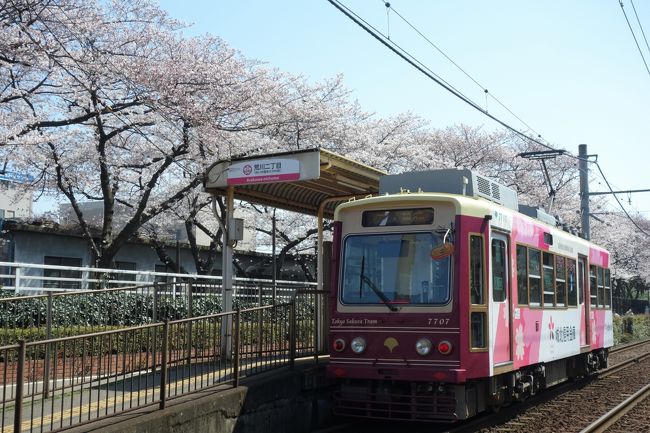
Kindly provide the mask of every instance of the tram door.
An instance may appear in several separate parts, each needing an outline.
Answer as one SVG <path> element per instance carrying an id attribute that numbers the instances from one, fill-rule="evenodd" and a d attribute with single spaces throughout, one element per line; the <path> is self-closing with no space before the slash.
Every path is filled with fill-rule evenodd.
<path id="1" fill-rule="evenodd" d="M 494 342 L 493 364 L 496 366 L 500 364 L 508 363 L 512 361 L 511 342 L 511 322 L 510 301 L 511 297 L 509 271 L 510 264 L 509 259 L 508 237 L 494 232 L 490 246 L 491 258 L 490 263 L 492 295 L 492 306 L 490 314 L 491 328 L 491 336 Z"/>
<path id="2" fill-rule="evenodd" d="M 578 289 L 580 316 L 580 346 L 588 346 L 590 343 L 589 339 L 590 335 L 589 305 L 587 301 L 589 298 L 590 294 L 586 276 L 587 262 L 586 257 L 580 256 L 578 260 Z"/>

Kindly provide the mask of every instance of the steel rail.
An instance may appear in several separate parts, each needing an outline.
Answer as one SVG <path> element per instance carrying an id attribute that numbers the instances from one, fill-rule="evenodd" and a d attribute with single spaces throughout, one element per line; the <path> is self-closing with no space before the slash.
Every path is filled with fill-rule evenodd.
<path id="1" fill-rule="evenodd" d="M 604 378 L 621 370 L 629 366 L 629 365 L 638 363 L 650 357 L 650 352 L 643 354 L 617 364 L 613 366 L 596 373 L 599 378 Z"/>
<path id="2" fill-rule="evenodd" d="M 646 339 L 644 340 L 643 340 L 625 345 L 616 346 L 611 349 L 610 348 L 609 354 L 621 352 L 646 344 L 650 343 L 650 339 Z"/>
<path id="3" fill-rule="evenodd" d="M 599 433 L 604 432 L 611 426 L 624 416 L 637 405 L 650 397 L 650 384 L 648 384 L 605 414 L 581 431 L 580 433 Z"/>

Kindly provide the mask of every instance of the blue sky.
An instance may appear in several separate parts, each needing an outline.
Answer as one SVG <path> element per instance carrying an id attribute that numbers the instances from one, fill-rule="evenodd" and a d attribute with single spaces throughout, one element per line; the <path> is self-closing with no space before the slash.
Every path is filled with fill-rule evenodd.
<path id="1" fill-rule="evenodd" d="M 552 145 L 577 154 L 580 142 L 588 144 L 590 153 L 598 154 L 601 166 L 615 190 L 650 188 L 647 165 L 650 161 L 650 141 L 648 131 L 650 92 L 650 75 L 645 68 L 617 0 L 452 1 L 392 0 L 391 6 Z M 315 81 L 342 74 L 346 85 L 364 109 L 383 116 L 410 111 L 430 121 L 432 127 L 440 128 L 461 123 L 484 126 L 487 131 L 499 126 L 473 110 L 419 73 L 364 32 L 325 0 L 242 0 L 182 1 L 164 0 L 159 3 L 173 17 L 193 23 L 190 34 L 209 33 L 218 36 L 245 56 Z M 473 100 L 485 107 L 485 96 L 482 90 L 446 60 L 393 13 L 388 16 L 382 0 L 344 0 L 346 5 L 385 34 L 389 30 L 393 40 Z M 650 193 L 633 195 L 629 211 L 642 211 L 650 218 Z M 650 37 L 650 3 L 637 0 L 635 5 L 646 34 Z M 523 130 L 523 124 L 489 100 L 489 112 Z M 630 0 L 624 0 L 625 9 L 632 23 L 637 24 Z M 599 184 L 594 168 L 591 190 L 605 190 L 604 183 Z M 647 62 L 650 58 L 641 34 L 637 31 Z"/>

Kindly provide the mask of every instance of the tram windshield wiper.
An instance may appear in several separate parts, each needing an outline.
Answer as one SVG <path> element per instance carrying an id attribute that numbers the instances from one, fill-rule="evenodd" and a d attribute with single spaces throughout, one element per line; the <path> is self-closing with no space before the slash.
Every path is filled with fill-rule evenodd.
<path id="1" fill-rule="evenodd" d="M 361 269 L 360 275 L 359 286 L 360 294 L 364 282 L 369 287 L 372 289 L 372 290 L 382 301 L 391 311 L 398 311 L 398 308 L 396 306 L 392 305 L 390 300 L 376 285 L 371 279 L 364 274 L 365 256 L 362 256 Z"/>

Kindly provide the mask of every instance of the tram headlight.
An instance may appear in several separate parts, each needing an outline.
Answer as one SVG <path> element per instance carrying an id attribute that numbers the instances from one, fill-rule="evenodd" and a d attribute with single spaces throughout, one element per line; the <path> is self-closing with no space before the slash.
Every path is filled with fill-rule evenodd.
<path id="1" fill-rule="evenodd" d="M 355 337 L 351 342 L 350 347 L 353 352 L 357 354 L 360 354 L 364 352 L 366 348 L 366 342 L 364 338 L 360 337 Z"/>
<path id="2" fill-rule="evenodd" d="M 426 338 L 420 338 L 416 343 L 415 347 L 418 354 L 424 356 L 428 355 L 430 353 L 432 346 L 432 344 L 430 340 Z"/>

